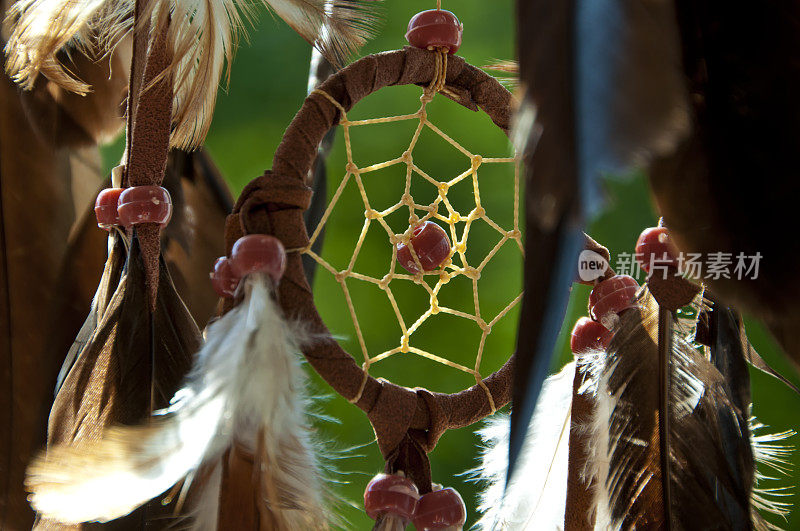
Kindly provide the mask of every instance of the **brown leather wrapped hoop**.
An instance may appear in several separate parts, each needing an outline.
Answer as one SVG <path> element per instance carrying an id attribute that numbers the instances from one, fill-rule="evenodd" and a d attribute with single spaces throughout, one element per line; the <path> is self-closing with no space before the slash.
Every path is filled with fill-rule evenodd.
<path id="1" fill-rule="evenodd" d="M 431 489 L 430 471 L 427 456 L 446 429 L 469 426 L 510 401 L 514 355 L 510 357 L 502 368 L 469 389 L 453 394 L 434 393 L 424 389 L 409 389 L 366 374 L 356 362 L 329 334 L 315 307 L 311 289 L 305 277 L 299 252 L 289 252 L 288 267 L 279 288 L 280 303 L 286 315 L 302 319 L 324 338 L 309 346 L 304 353 L 310 364 L 339 394 L 352 401 L 368 415 L 389 471 L 404 470 L 417 484 L 422 493 Z M 309 206 L 311 192 L 306 180 L 324 134 L 341 119 L 338 106 L 316 91 L 309 96 L 287 129 L 274 157 L 273 169 L 250 183 L 242 193 L 226 223 L 227 254 L 237 239 L 245 234 L 262 233 L 277 236 L 288 250 L 302 250 L 310 243 L 301 213 Z M 436 74 L 437 52 L 407 47 L 362 58 L 328 79 L 318 88 L 337 102 L 347 111 L 362 98 L 386 86 L 413 84 L 428 87 Z M 483 110 L 501 130 L 508 134 L 512 110 L 512 96 L 497 80 L 455 56 L 449 56 L 444 94 L 472 111 Z"/>

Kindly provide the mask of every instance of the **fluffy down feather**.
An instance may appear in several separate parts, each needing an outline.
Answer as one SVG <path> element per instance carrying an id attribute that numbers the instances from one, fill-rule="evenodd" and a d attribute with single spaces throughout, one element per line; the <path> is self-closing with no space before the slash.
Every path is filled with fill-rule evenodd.
<path id="1" fill-rule="evenodd" d="M 491 420 L 479 432 L 486 446 L 483 455 L 482 466 L 476 470 L 478 478 L 486 482 L 479 508 L 483 515 L 476 528 L 483 530 L 563 529 L 566 498 L 570 413 L 576 364 L 571 361 L 558 374 L 550 376 L 545 382 L 530 424 L 514 478 L 506 489 L 506 474 L 508 459 L 509 420 L 507 416 L 500 416 Z"/>

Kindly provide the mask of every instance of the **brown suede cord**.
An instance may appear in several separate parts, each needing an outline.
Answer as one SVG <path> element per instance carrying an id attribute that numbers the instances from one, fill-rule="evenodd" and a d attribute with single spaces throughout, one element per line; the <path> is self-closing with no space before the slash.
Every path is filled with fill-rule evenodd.
<path id="1" fill-rule="evenodd" d="M 136 4 L 136 19 L 137 29 L 134 33 L 133 52 L 129 96 L 127 134 L 126 164 L 123 182 L 125 186 L 161 185 L 165 174 L 170 138 L 173 98 L 172 75 L 164 75 L 171 61 L 171 54 L 167 42 L 168 25 L 164 25 L 163 30 L 159 34 L 151 36 L 146 25 L 139 25 L 141 13 L 146 11 L 147 0 L 139 0 Z M 160 236 L 161 228 L 158 224 L 147 223 L 136 226 L 136 231 L 140 244 L 147 278 L 146 282 L 151 309 L 155 308 L 159 274 Z"/>
<path id="2" fill-rule="evenodd" d="M 446 429 L 468 426 L 493 412 L 486 393 L 481 385 L 450 395 L 403 387 L 365 375 L 353 358 L 332 338 L 314 306 L 313 295 L 304 275 L 300 252 L 289 252 L 287 269 L 278 291 L 280 303 L 287 316 L 304 320 L 321 338 L 303 352 L 312 367 L 343 397 L 353 400 L 366 413 L 375 430 L 379 447 L 390 471 L 404 470 L 424 493 L 431 489 L 430 470 L 427 456 Z M 341 118 L 338 108 L 320 93 L 312 93 L 287 129 L 275 155 L 272 169 L 250 183 L 242 193 L 226 223 L 226 243 L 228 256 L 235 241 L 244 234 L 261 233 L 277 236 L 289 251 L 305 248 L 309 242 L 302 215 L 310 204 L 311 192 L 306 180 L 323 136 Z M 400 50 L 365 57 L 334 75 L 319 87 L 348 110 L 363 97 L 386 86 L 415 84 L 428 87 L 435 76 L 436 52 L 407 47 Z M 456 56 L 449 56 L 447 63 L 445 94 L 472 111 L 482 109 L 502 131 L 508 133 L 512 109 L 512 95 L 493 78 Z M 500 370 L 485 379 L 483 383 L 491 394 L 496 409 L 510 402 L 513 355 Z M 226 301 L 225 309 L 230 309 L 234 301 Z"/>

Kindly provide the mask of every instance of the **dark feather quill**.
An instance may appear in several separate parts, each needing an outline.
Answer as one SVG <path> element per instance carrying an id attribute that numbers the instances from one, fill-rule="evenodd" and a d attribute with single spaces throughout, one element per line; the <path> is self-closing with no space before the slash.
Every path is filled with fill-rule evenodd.
<path id="1" fill-rule="evenodd" d="M 530 250 L 525 263 L 524 297 L 522 305 L 518 335 L 513 395 L 514 409 L 511 419 L 509 470 L 507 478 L 511 478 L 542 385 L 549 371 L 553 349 L 565 313 L 576 260 L 583 238 L 581 231 L 583 220 L 579 181 L 580 177 L 577 172 L 572 101 L 573 75 L 571 2 L 559 1 L 517 2 L 520 72 L 522 86 L 528 91 L 517 115 L 515 142 L 526 166 L 526 248 Z"/>
<path id="2" fill-rule="evenodd" d="M 641 309 L 629 311 L 622 316 L 621 325 L 610 346 L 598 378 L 598 407 L 593 430 L 598 454 L 592 464 L 598 484 L 598 514 L 624 529 L 751 529 L 751 497 L 755 467 L 747 424 L 749 407 L 740 407 L 749 396 L 749 383 L 741 372 L 743 359 L 732 350 L 726 334 L 720 335 L 711 362 L 678 335 L 672 334 L 668 363 L 667 410 L 669 421 L 669 467 L 664 470 L 660 447 L 662 425 L 659 387 L 658 306 L 645 288 L 640 297 Z M 662 480 L 669 481 L 670 503 L 666 505 Z"/>

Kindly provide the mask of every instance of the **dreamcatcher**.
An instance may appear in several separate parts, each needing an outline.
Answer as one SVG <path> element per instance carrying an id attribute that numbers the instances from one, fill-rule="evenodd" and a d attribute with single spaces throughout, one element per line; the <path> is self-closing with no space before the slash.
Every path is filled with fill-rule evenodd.
<path id="1" fill-rule="evenodd" d="M 509 132 L 512 95 L 494 79 L 453 54 L 461 42 L 461 25 L 451 13 L 437 9 L 419 14 L 410 22 L 408 39 L 415 46 L 363 58 L 328 79 L 313 91 L 284 135 L 270 171 L 246 186 L 225 226 L 229 255 L 216 263 L 212 277 L 216 290 L 225 297 L 226 314 L 210 325 L 194 369 L 170 405 L 143 427 L 107 429 L 103 440 L 72 448 L 55 448 L 31 469 L 32 502 L 40 511 L 73 521 L 104 520 L 121 516 L 186 478 L 196 489 L 197 525 L 211 527 L 218 521 L 235 528 L 272 527 L 293 529 L 325 527 L 328 519 L 323 488 L 303 407 L 302 389 L 303 375 L 295 352 L 301 348 L 309 362 L 336 391 L 367 413 L 386 462 L 386 475 L 372 481 L 365 495 L 368 513 L 387 529 L 413 519 L 419 528 L 461 527 L 466 517 L 464 504 L 456 491 L 433 484 L 427 456 L 446 429 L 470 425 L 508 403 L 513 357 L 497 372 L 485 378 L 480 371 L 482 346 L 493 325 L 519 303 L 520 295 L 490 321 L 481 316 L 476 285 L 482 269 L 504 244 L 522 247 L 519 226 L 519 177 L 514 169 L 514 225 L 506 228 L 495 223 L 481 204 L 479 173 L 483 165 L 503 164 L 515 169 L 514 157 L 485 157 L 469 152 L 427 118 L 427 105 L 439 93 L 474 111 L 482 109 L 503 132 Z M 363 343 L 345 280 L 354 279 L 377 284 L 392 302 L 393 281 L 410 281 L 423 287 L 431 307 L 416 323 L 406 323 L 394 304 L 403 335 L 397 348 L 371 357 L 364 346 L 364 362 L 361 366 L 332 339 L 317 312 L 302 267 L 302 255 L 310 256 L 341 283 L 362 347 Z M 312 249 L 348 179 L 358 183 L 366 207 L 364 232 L 373 223 L 387 231 L 391 260 L 388 274 L 382 278 L 367 277 L 352 270 L 337 271 Z M 369 374 L 371 365 L 397 353 L 414 353 L 473 375 L 476 385 L 453 395 L 402 387 Z M 342 127 L 348 154 L 347 174 L 310 238 L 302 220 L 312 195 L 306 180 L 325 133 L 337 123 Z M 418 325 L 439 313 L 451 313 L 474 322 L 483 332 L 475 367 L 465 367 L 414 346 L 412 338 Z M 416 121 L 417 127 L 408 147 L 397 159 L 359 169 L 353 161 L 349 135 L 352 128 L 394 121 Z M 413 150 L 423 128 L 430 129 L 469 157 L 470 168 L 449 182 L 436 181 L 413 163 Z M 388 85 L 418 85 L 423 88 L 420 109 L 411 115 L 351 121 L 346 113 L 363 97 Z M 360 182 L 363 174 L 394 164 L 406 166 L 406 191 L 388 211 L 374 210 Z M 474 315 L 454 310 L 437 301 L 441 286 L 459 275 L 472 281 L 475 303 Z M 468 263 L 466 253 L 471 223 L 481 219 L 499 233 L 499 242 L 479 264 Z M 473 182 L 475 206 L 468 214 L 457 211 L 446 197 L 449 187 L 460 181 Z M 416 173 L 437 187 L 438 195 L 431 205 L 417 204 L 409 190 L 411 175 Z M 395 235 L 383 217 L 402 208 L 410 212 L 407 231 Z M 407 497 L 402 502 L 393 497 L 398 481 Z M 433 286 L 423 281 L 427 276 L 437 279 Z"/>

